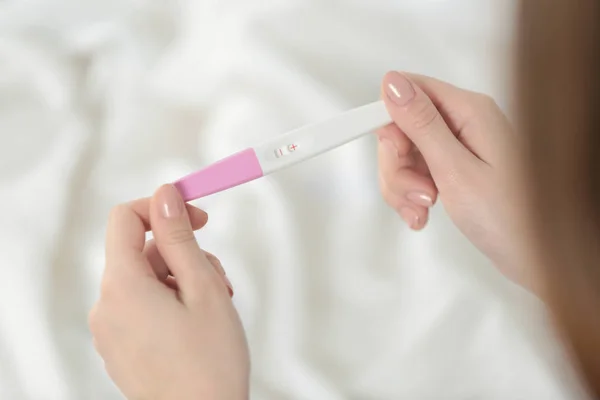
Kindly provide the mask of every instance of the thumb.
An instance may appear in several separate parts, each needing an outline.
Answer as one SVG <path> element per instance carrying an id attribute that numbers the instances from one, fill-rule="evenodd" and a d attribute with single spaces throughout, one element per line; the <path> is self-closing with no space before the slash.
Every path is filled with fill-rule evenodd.
<path id="1" fill-rule="evenodd" d="M 414 144 L 422 155 L 437 186 L 444 186 L 461 174 L 462 167 L 473 158 L 473 154 L 465 148 L 450 129 L 442 116 L 432 101 L 423 90 L 408 77 L 398 72 L 389 72 L 384 78 L 383 82 L 384 100 L 387 110 L 394 122 Z"/>
<path id="2" fill-rule="evenodd" d="M 184 203 L 177 189 L 172 185 L 164 185 L 158 189 L 151 200 L 150 209 L 150 221 L 155 242 L 158 250 L 169 269 L 176 279 L 184 301 L 189 300 L 193 296 L 197 296 L 200 286 L 213 271 L 210 263 L 196 241 L 190 220 Z"/>

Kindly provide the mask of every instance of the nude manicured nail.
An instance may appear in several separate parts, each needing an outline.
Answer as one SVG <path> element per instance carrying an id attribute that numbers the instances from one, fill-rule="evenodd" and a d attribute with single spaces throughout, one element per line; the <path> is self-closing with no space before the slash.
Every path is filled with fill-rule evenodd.
<path id="1" fill-rule="evenodd" d="M 170 185 L 166 185 L 162 187 L 157 195 L 157 201 L 160 207 L 162 217 L 167 218 L 167 219 L 180 217 L 183 213 L 184 209 L 184 204 L 177 190 L 174 186 Z"/>
<path id="2" fill-rule="evenodd" d="M 415 229 L 418 227 L 419 221 L 419 217 L 415 211 L 409 208 L 402 208 L 400 211 L 400 216 L 411 229 Z"/>
<path id="3" fill-rule="evenodd" d="M 424 193 L 412 192 L 407 195 L 407 199 L 418 205 L 429 208 L 433 206 L 433 201 L 432 197 Z"/>
<path id="4" fill-rule="evenodd" d="M 412 84 L 405 76 L 397 72 L 392 72 L 387 75 L 385 85 L 385 91 L 390 100 L 396 105 L 401 107 L 405 106 L 415 97 L 416 93 Z"/>

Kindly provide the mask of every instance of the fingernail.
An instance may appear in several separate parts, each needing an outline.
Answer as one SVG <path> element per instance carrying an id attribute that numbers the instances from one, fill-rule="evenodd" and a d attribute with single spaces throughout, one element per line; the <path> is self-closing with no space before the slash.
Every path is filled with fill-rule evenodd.
<path id="1" fill-rule="evenodd" d="M 184 210 L 184 204 L 179 193 L 176 188 L 172 185 L 164 185 L 159 191 L 157 198 L 158 204 L 160 205 L 161 213 L 163 217 L 168 219 L 172 218 L 176 218 L 182 215 Z"/>
<path id="2" fill-rule="evenodd" d="M 389 139 L 384 137 L 380 137 L 380 141 L 382 145 L 386 152 L 388 152 L 391 156 L 398 157 L 398 151 L 396 145 Z"/>
<path id="3" fill-rule="evenodd" d="M 433 206 L 433 201 L 432 197 L 424 193 L 413 192 L 408 194 L 407 195 L 407 199 L 418 205 L 429 208 Z"/>
<path id="4" fill-rule="evenodd" d="M 400 211 L 400 216 L 411 229 L 415 229 L 418 227 L 419 219 L 417 213 L 413 210 L 409 208 L 402 208 Z"/>
<path id="5" fill-rule="evenodd" d="M 403 75 L 395 71 L 388 74 L 386 79 L 385 90 L 387 95 L 393 103 L 401 107 L 406 105 L 414 98 L 416 93 L 411 82 Z"/>
<path id="6" fill-rule="evenodd" d="M 223 277 L 224 279 L 229 292 L 230 297 L 233 297 L 234 294 L 233 287 L 230 281 L 227 276 L 224 275 Z"/>

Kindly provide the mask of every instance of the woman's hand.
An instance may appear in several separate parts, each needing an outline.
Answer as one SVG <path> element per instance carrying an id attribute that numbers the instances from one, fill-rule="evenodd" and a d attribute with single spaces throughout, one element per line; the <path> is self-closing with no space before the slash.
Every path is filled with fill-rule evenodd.
<path id="1" fill-rule="evenodd" d="M 202 210 L 184 204 L 175 187 L 168 185 L 160 188 L 152 199 L 145 199 L 116 207 L 110 215 L 106 244 L 106 267 L 102 283 L 100 299 L 90 314 L 90 326 L 97 350 L 104 360 L 107 372 L 126 397 L 133 400 L 242 399 L 248 399 L 249 358 L 246 340 L 239 318 L 230 298 L 232 290 L 218 259 L 200 249 L 192 231 L 206 224 L 207 216 Z M 155 240 L 145 242 L 145 232 L 151 229 Z"/>
<path id="2" fill-rule="evenodd" d="M 452 220 L 474 245 L 487 255 L 506 276 L 524 286 L 530 286 L 529 277 L 519 268 L 521 235 L 516 223 L 516 196 L 511 195 L 514 178 L 511 174 L 517 141 L 510 123 L 493 100 L 484 95 L 467 91 L 428 77 L 390 72 L 383 79 L 383 98 L 394 123 L 379 131 L 379 167 L 382 192 L 387 203 L 394 208 L 412 229 L 420 230 L 427 224 L 429 210 L 439 197 Z"/>

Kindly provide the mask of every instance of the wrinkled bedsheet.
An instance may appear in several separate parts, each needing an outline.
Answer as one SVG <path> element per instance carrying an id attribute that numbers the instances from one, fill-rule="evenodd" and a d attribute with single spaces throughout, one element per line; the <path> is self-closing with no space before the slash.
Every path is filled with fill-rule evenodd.
<path id="1" fill-rule="evenodd" d="M 94 352 L 87 326 L 87 313 L 96 298 L 103 265 L 104 224 L 111 205 L 150 194 L 159 185 L 256 142 L 378 98 L 380 79 L 387 70 L 398 69 L 427 74 L 494 95 L 508 112 L 511 106 L 510 62 L 515 1 L 485 0 L 344 1 L 156 0 L 0 0 L 0 332 L 0 398 L 14 400 L 108 400 L 121 398 Z M 238 188 L 194 202 L 209 211 L 210 223 L 197 235 L 201 245 L 221 258 L 236 289 L 235 301 L 246 327 L 253 357 L 252 399 L 465 399 L 577 399 L 581 394 L 541 303 L 504 280 L 459 234 L 438 205 L 425 232 L 411 233 L 384 204 L 378 191 L 374 138 L 366 137 L 308 162 Z"/>

